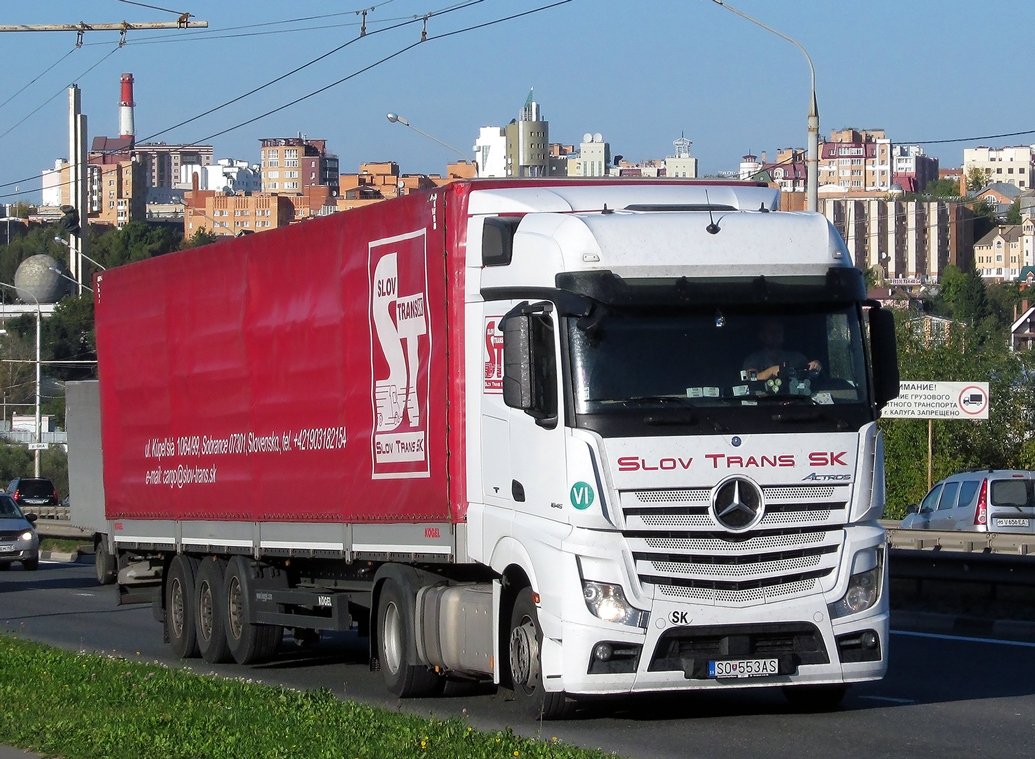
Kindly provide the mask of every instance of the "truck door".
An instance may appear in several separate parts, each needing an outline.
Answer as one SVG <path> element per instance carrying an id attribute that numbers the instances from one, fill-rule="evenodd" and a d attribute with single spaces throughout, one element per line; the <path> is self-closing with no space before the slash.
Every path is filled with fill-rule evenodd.
<path id="1" fill-rule="evenodd" d="M 561 405 L 560 356 L 556 315 L 550 302 L 516 307 L 503 322 L 503 398 L 507 416 L 506 460 L 509 465 L 510 481 L 505 483 L 505 494 L 515 510 L 553 519 L 562 518 L 566 489 L 566 469 Z M 494 448 L 498 451 L 502 441 L 486 441 L 486 451 Z M 502 465 L 489 463 L 496 470 L 497 478 Z"/>

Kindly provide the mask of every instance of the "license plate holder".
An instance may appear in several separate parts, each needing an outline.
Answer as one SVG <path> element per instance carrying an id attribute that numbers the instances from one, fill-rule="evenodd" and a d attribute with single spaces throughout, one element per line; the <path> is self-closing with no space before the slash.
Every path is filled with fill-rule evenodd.
<path id="1" fill-rule="evenodd" d="M 16 549 L 14 545 L 0 545 L 0 553 L 13 553 Z"/>
<path id="2" fill-rule="evenodd" d="M 708 677 L 716 679 L 737 679 L 772 676 L 779 674 L 780 670 L 779 657 L 756 658 L 714 660 L 708 661 Z"/>
<path id="3" fill-rule="evenodd" d="M 1029 519 L 1025 517 L 1018 517 L 1004 518 L 996 517 L 995 522 L 996 526 L 1014 526 L 1027 527 L 1029 524 Z"/>

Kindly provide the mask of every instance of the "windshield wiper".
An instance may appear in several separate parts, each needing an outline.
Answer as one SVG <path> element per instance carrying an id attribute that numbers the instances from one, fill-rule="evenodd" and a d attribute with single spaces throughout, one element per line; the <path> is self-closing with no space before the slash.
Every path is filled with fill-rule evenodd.
<path id="1" fill-rule="evenodd" d="M 773 421 L 780 423 L 804 423 L 825 421 L 835 423 L 838 430 L 845 430 L 849 428 L 848 423 L 843 419 L 838 417 L 834 417 L 819 408 L 812 409 L 796 409 L 772 414 Z"/>

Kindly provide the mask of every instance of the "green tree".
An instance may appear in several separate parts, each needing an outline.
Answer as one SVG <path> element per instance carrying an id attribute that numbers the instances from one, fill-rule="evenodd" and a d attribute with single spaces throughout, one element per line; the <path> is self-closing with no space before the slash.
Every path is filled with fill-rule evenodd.
<path id="1" fill-rule="evenodd" d="M 152 227 L 143 222 L 130 222 L 120 229 L 102 230 L 95 228 L 90 241 L 90 257 L 108 269 L 160 255 L 179 249 L 183 231 L 166 227 Z"/>
<path id="2" fill-rule="evenodd" d="M 977 192 L 984 188 L 989 182 L 990 175 L 987 171 L 983 170 L 976 166 L 971 166 L 966 172 L 966 186 L 968 191 L 973 192 Z"/>
<path id="3" fill-rule="evenodd" d="M 961 188 L 959 180 L 948 178 L 933 180 L 927 184 L 925 190 L 925 194 L 933 197 L 942 198 L 957 198 L 961 197 Z"/>
<path id="4" fill-rule="evenodd" d="M 1005 220 L 1007 224 L 1021 224 L 1022 220 L 1020 208 L 1020 200 L 1018 196 L 1012 203 L 1006 215 Z"/>
<path id="5" fill-rule="evenodd" d="M 983 217 L 991 221 L 993 225 L 997 224 L 999 220 L 997 213 L 997 205 L 994 200 L 983 198 L 973 203 L 972 209 L 977 217 Z"/>
<path id="6" fill-rule="evenodd" d="M 181 249 L 189 249 L 199 247 L 219 241 L 219 236 L 207 231 L 206 227 L 201 227 L 189 238 L 183 240 L 181 244 Z"/>
<path id="7" fill-rule="evenodd" d="M 933 481 L 962 470 L 987 467 L 1004 468 L 1024 468 L 1035 461 L 1035 423 L 1030 400 L 1035 396 L 1035 362 L 1032 356 L 1010 353 L 1002 331 L 991 340 L 982 327 L 953 322 L 944 336 L 932 339 L 927 330 L 919 328 L 920 322 L 909 320 L 908 316 L 897 315 L 900 375 L 906 381 L 975 381 L 988 379 L 990 386 L 990 408 L 988 421 L 933 420 Z M 924 420 L 886 419 L 878 423 L 884 432 L 888 518 L 902 518 L 906 505 L 919 502 L 927 491 L 926 456 L 917 453 L 927 450 L 928 422 Z M 917 466 L 921 457 L 925 465 Z"/>
<path id="8" fill-rule="evenodd" d="M 16 477 L 26 476 L 33 473 L 33 457 L 25 446 L 4 444 L 0 444 L 0 486 L 6 488 L 8 482 Z"/>

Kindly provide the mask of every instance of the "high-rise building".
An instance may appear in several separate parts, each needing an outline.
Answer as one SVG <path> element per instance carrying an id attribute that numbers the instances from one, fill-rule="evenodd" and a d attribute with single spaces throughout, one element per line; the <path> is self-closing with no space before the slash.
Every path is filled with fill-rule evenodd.
<path id="1" fill-rule="evenodd" d="M 506 177 L 539 177 L 550 176 L 549 140 L 549 124 L 542 117 L 540 106 L 534 99 L 534 93 L 531 89 L 518 118 L 512 121 L 505 127 L 506 139 Z"/>
<path id="2" fill-rule="evenodd" d="M 691 156 L 690 150 L 692 143 L 682 132 L 680 138 L 673 141 L 675 155 L 666 157 L 665 162 L 665 177 L 696 178 L 698 173 L 698 159 Z"/>
<path id="3" fill-rule="evenodd" d="M 304 188 L 314 185 L 328 186 L 335 196 L 339 190 L 339 162 L 337 157 L 326 150 L 326 140 L 310 140 L 302 134 L 292 138 L 264 138 L 260 140 L 262 187 L 264 192 L 291 194 L 303 194 Z"/>

